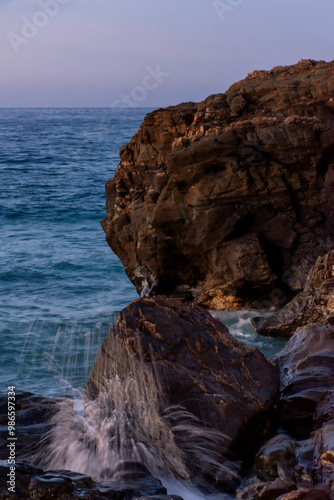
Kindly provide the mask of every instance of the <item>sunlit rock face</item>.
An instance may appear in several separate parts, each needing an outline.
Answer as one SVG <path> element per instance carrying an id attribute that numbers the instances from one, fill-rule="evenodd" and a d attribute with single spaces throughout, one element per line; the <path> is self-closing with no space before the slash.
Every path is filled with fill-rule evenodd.
<path id="1" fill-rule="evenodd" d="M 121 260 L 129 277 L 142 296 L 159 293 L 179 295 L 217 309 L 234 308 L 243 305 L 258 305 L 265 298 L 282 302 L 303 289 L 307 274 L 319 255 L 323 255 L 332 248 L 334 181 L 334 64 L 307 60 L 290 67 L 277 67 L 269 71 L 254 71 L 244 80 L 234 84 L 225 94 L 216 94 L 197 104 L 191 102 L 149 113 L 132 141 L 120 149 L 121 160 L 114 178 L 107 183 L 107 215 L 102 224 L 108 243 Z"/>
<path id="2" fill-rule="evenodd" d="M 187 478 L 202 487 L 205 481 L 225 489 L 232 489 L 237 482 L 240 462 L 246 463 L 260 444 L 272 431 L 271 418 L 279 387 L 278 369 L 256 348 L 247 347 L 232 336 L 224 325 L 199 306 L 187 305 L 178 300 L 159 296 L 154 299 L 143 299 L 135 301 L 122 311 L 115 326 L 110 331 L 100 349 L 85 388 L 86 399 L 99 403 L 104 394 L 108 394 L 107 403 L 103 405 L 113 417 L 118 414 L 123 422 L 121 443 L 127 443 L 127 454 L 136 449 L 138 454 L 129 458 L 143 461 L 154 474 L 160 474 L 153 467 L 160 463 L 160 473 L 165 475 L 169 473 Z M 122 398 L 116 391 L 117 387 L 121 388 Z M 123 401 L 120 408 L 117 401 Z"/>

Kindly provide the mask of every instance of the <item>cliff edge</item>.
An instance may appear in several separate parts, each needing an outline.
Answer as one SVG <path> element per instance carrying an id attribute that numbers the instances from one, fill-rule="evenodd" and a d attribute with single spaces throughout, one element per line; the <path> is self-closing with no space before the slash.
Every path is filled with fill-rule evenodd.
<path id="1" fill-rule="evenodd" d="M 102 222 L 107 242 L 122 262 L 129 277 L 142 297 L 159 293 L 182 296 L 189 300 L 219 309 L 247 306 L 262 307 L 264 298 L 281 304 L 303 289 L 307 275 L 319 255 L 324 255 L 333 247 L 334 231 L 334 62 L 303 60 L 296 65 L 274 68 L 270 71 L 254 71 L 223 94 L 212 95 L 200 103 L 186 103 L 149 113 L 132 141 L 120 149 L 120 161 L 114 178 L 106 183 L 107 203 L 107 216 Z"/>

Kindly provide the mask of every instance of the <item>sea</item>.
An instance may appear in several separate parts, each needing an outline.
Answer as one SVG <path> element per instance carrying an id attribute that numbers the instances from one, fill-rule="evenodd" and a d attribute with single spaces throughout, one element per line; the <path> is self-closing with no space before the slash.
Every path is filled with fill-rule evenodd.
<path id="1" fill-rule="evenodd" d="M 25 109 L 0 109 L 0 214 L 1 234 L 0 257 L 0 391 L 7 391 L 8 386 L 15 386 L 17 391 L 28 391 L 48 397 L 81 394 L 99 348 L 120 311 L 138 297 L 134 287 L 126 276 L 122 264 L 106 243 L 100 222 L 105 216 L 105 184 L 114 174 L 119 161 L 118 150 L 136 133 L 146 114 L 152 110 L 147 108 Z M 259 336 L 251 329 L 250 320 L 259 311 L 236 311 L 215 313 L 229 327 L 232 334 L 249 345 L 257 346 L 270 358 L 284 345 L 284 341 Z"/>

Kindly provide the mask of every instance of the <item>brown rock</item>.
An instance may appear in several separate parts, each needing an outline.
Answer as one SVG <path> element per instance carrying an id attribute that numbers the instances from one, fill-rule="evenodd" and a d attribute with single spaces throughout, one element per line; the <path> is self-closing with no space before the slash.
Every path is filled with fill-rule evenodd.
<path id="1" fill-rule="evenodd" d="M 278 497 L 276 500 L 333 500 L 333 495 L 322 490 L 308 489 L 299 489 L 288 494 L 284 494 Z"/>
<path id="2" fill-rule="evenodd" d="M 298 294 L 284 307 L 278 311 L 272 316 L 266 318 L 260 317 L 256 317 L 252 319 L 252 325 L 254 329 L 262 335 L 279 336 L 291 336 L 297 328 L 305 325 L 318 323 L 327 324 L 334 324 L 334 250 L 323 256 L 318 258 L 316 263 L 309 273 L 304 291 Z"/>
<path id="3" fill-rule="evenodd" d="M 107 183 L 107 216 L 102 223 L 108 243 L 121 260 L 130 279 L 142 296 L 159 293 L 182 295 L 188 299 L 218 307 L 226 305 L 255 303 L 277 288 L 281 289 L 286 300 L 291 293 L 300 292 L 304 287 L 307 274 L 319 255 L 323 255 L 333 247 L 334 117 L 334 64 L 307 60 L 292 66 L 275 68 L 270 71 L 257 71 L 235 84 L 224 94 L 212 95 L 199 104 L 190 102 L 150 113 L 131 142 L 120 149 L 121 160 L 114 178 Z M 221 297 L 225 295 L 231 297 L 225 302 Z"/>
<path id="4" fill-rule="evenodd" d="M 225 326 L 200 307 L 187 305 L 178 300 L 158 296 L 154 299 L 144 299 L 135 301 L 120 314 L 116 326 L 112 328 L 101 347 L 86 385 L 87 398 L 97 398 L 105 386 L 109 387 L 115 377 L 127 378 L 139 373 L 143 368 L 153 375 L 159 387 L 159 414 L 168 416 L 168 408 L 182 408 L 174 417 L 172 412 L 168 421 L 175 435 L 168 440 L 175 441 L 186 457 L 185 469 L 190 470 L 192 477 L 214 478 L 217 484 L 226 485 L 229 481 L 226 470 L 218 471 L 217 462 L 224 464 L 231 452 L 236 459 L 247 460 L 270 430 L 268 418 L 276 397 L 279 381 L 275 367 L 255 348 L 246 347 L 229 334 Z M 183 410 L 194 417 L 203 429 L 191 434 Z M 207 441 L 202 441 L 200 455 L 196 451 L 195 442 L 205 429 L 214 432 Z M 122 352 L 130 356 L 131 362 L 121 362 Z M 136 397 L 146 406 L 145 395 Z M 147 392 L 153 397 L 154 387 Z M 147 445 L 152 446 L 153 439 Z"/>

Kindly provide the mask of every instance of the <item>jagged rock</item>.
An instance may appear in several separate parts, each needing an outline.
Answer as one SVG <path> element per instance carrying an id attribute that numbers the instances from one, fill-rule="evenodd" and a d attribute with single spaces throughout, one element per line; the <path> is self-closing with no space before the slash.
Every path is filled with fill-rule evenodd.
<path id="1" fill-rule="evenodd" d="M 106 183 L 107 203 L 107 216 L 102 223 L 108 243 L 121 260 L 130 279 L 142 296 L 159 293 L 179 295 L 210 307 L 225 308 L 259 303 L 277 289 L 282 290 L 278 300 L 282 303 L 304 288 L 306 276 L 318 257 L 333 248 L 334 162 L 334 64 L 307 60 L 292 66 L 275 68 L 270 71 L 257 71 L 235 84 L 224 94 L 216 94 L 197 104 L 190 102 L 150 113 L 130 143 L 120 149 L 121 160 L 114 178 Z"/>
<path id="2" fill-rule="evenodd" d="M 166 417 L 173 432 L 168 438 L 169 446 L 174 440 L 185 461 L 185 469 L 190 471 L 191 477 L 200 483 L 202 477 L 213 479 L 225 489 L 235 482 L 232 469 L 229 476 L 229 464 L 221 469 L 217 468 L 217 463 L 226 464 L 226 456 L 231 457 L 232 451 L 235 459 L 249 459 L 261 440 L 270 432 L 269 415 L 276 397 L 279 382 L 275 368 L 258 349 L 247 347 L 230 335 L 226 327 L 200 307 L 187 305 L 178 300 L 158 296 L 154 299 L 137 300 L 123 310 L 101 347 L 85 387 L 87 399 L 98 398 L 104 389 L 115 385 L 116 376 L 131 380 L 143 369 L 154 375 L 155 382 L 159 387 L 159 412 Z M 141 377 L 141 382 L 137 398 L 142 406 L 147 407 L 152 403 L 145 400 L 145 381 L 150 377 L 146 375 Z M 128 439 L 135 440 L 138 435 L 145 435 L 137 428 Z M 185 417 L 183 410 L 197 419 L 193 429 L 191 419 Z M 150 380 L 148 392 L 151 400 L 155 391 Z M 154 435 L 148 443 L 142 442 L 149 447 L 154 446 Z M 178 412 L 169 414 L 168 409 L 171 405 Z M 124 362 L 124 352 L 130 358 L 130 362 Z M 159 417 L 150 415 L 150 421 L 157 421 Z M 133 408 L 125 407 L 122 411 L 133 412 Z M 207 428 L 215 431 L 206 435 Z M 203 434 L 204 441 L 197 443 Z M 164 432 L 161 424 L 159 434 Z"/>
<path id="3" fill-rule="evenodd" d="M 299 327 L 313 323 L 334 324 L 334 250 L 323 256 L 318 258 L 315 265 L 311 270 L 306 281 L 305 289 L 290 301 L 286 306 L 279 310 L 272 316 L 264 318 L 262 317 L 256 317 L 252 319 L 252 325 L 254 329 L 262 335 L 279 336 L 290 336 Z"/>

